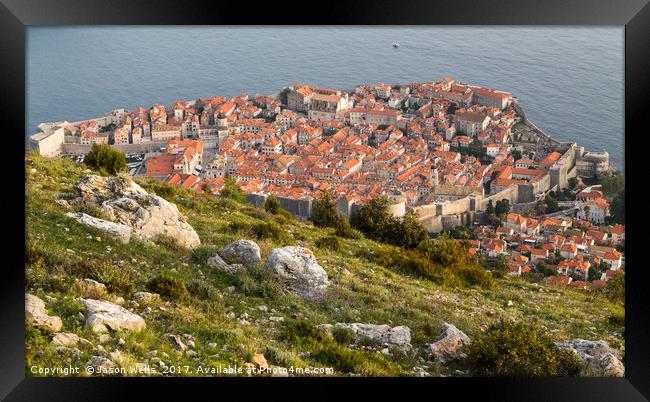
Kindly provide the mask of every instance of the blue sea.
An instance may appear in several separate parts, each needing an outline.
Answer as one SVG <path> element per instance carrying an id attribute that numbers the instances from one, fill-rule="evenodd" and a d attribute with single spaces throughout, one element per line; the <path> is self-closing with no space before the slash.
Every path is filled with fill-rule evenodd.
<path id="1" fill-rule="evenodd" d="M 298 82 L 328 87 L 349 88 L 362 83 L 402 83 L 438 80 L 449 74 L 460 81 L 513 92 L 531 120 L 544 131 L 560 140 L 574 140 L 590 150 L 609 152 L 611 160 L 623 171 L 624 159 L 624 27 L 227 27 L 117 27 L 28 27 L 27 72 L 27 136 L 36 131 L 36 125 L 43 121 L 78 120 L 99 116 L 117 107 L 131 108 L 218 95 L 273 94 L 287 86 Z M 395 40 L 400 43 L 399 49 L 391 46 Z"/>

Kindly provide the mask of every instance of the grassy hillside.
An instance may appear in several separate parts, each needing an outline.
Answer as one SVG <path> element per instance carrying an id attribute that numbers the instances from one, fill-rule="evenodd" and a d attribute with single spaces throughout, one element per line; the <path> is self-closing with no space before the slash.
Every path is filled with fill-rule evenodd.
<path id="1" fill-rule="evenodd" d="M 390 247 L 366 239 L 342 241 L 338 252 L 317 247 L 318 240 L 333 233 L 333 229 L 316 228 L 310 224 L 271 215 L 250 206 L 216 196 L 199 194 L 145 180 L 137 180 L 147 191 L 154 192 L 175 203 L 200 236 L 202 247 L 192 251 L 178 247 L 169 239 L 161 238 L 153 245 L 135 241 L 124 244 L 78 223 L 64 214 L 72 209 L 57 204 L 54 200 L 77 197 L 75 183 L 89 171 L 69 160 L 49 160 L 30 153 L 26 157 L 26 291 L 47 300 L 49 313 L 63 318 L 63 332 L 73 332 L 91 343 L 77 345 L 77 350 L 58 350 L 51 345 L 51 334 L 27 326 L 27 376 L 31 365 L 77 365 L 82 368 L 90 357 L 98 354 L 99 336 L 84 329 L 78 313 L 84 313 L 83 304 L 72 300 L 80 295 L 74 279 L 91 278 L 106 284 L 113 300 L 122 297 L 126 308 L 142 316 L 148 325 L 141 333 L 115 333 L 100 346 L 108 352 L 118 350 L 131 362 L 147 363 L 160 369 L 160 359 L 168 366 L 240 366 L 250 361 L 255 353 L 263 353 L 270 365 L 288 367 L 333 367 L 336 375 L 412 375 L 421 368 L 430 375 L 459 375 L 458 370 L 471 374 L 461 361 L 444 365 L 429 363 L 423 344 L 433 342 L 442 322 L 452 323 L 473 339 L 490 324 L 503 319 L 524 320 L 550 332 L 556 341 L 577 338 L 606 340 L 613 348 L 622 345 L 623 306 L 600 296 L 528 282 L 513 278 L 499 279 L 495 289 L 452 287 L 400 272 L 399 267 L 385 267 L 369 261 L 367 257 Z M 206 265 L 207 256 L 236 239 L 252 239 L 260 245 L 263 262 L 272 248 L 292 244 L 310 248 L 331 280 L 326 298 L 320 303 L 309 302 L 285 292 L 275 280 L 260 269 L 230 275 Z M 411 329 L 414 352 L 385 354 L 365 349 L 352 349 L 314 329 L 313 324 L 356 322 L 407 326 Z M 133 292 L 147 290 L 148 281 L 162 274 L 178 278 L 189 291 L 186 296 L 137 307 L 129 305 Z M 165 337 L 166 333 L 191 334 L 196 344 L 196 356 L 176 354 Z M 270 321 L 269 317 L 283 317 L 284 321 Z M 202 375 L 185 372 L 182 367 L 180 375 Z M 97 216 L 98 211 L 84 211 Z"/>

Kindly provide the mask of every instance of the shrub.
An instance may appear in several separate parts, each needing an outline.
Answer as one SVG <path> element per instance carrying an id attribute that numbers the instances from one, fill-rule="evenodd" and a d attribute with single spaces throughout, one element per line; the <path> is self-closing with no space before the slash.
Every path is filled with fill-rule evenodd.
<path id="1" fill-rule="evenodd" d="M 338 211 L 331 195 L 327 192 L 323 192 L 318 200 L 314 202 L 310 215 L 310 220 L 315 226 L 322 227 L 338 228 L 345 219 Z"/>
<path id="2" fill-rule="evenodd" d="M 342 242 L 338 237 L 334 236 L 326 236 L 328 237 L 323 237 L 317 240 L 315 244 L 318 248 L 325 249 L 333 251 L 339 251 L 342 246 Z"/>
<path id="3" fill-rule="evenodd" d="M 224 198 L 231 199 L 244 204 L 245 199 L 245 195 L 237 185 L 235 181 L 232 177 L 227 177 L 224 182 L 224 186 L 220 192 L 220 196 Z"/>
<path id="4" fill-rule="evenodd" d="M 335 234 L 340 237 L 350 239 L 359 239 L 363 237 L 363 234 L 359 231 L 351 227 L 349 223 L 346 219 L 342 219 L 339 225 L 336 227 Z"/>
<path id="5" fill-rule="evenodd" d="M 255 236 L 259 239 L 271 239 L 277 242 L 284 243 L 290 242 L 291 238 L 287 232 L 278 225 L 274 223 L 270 222 L 262 222 L 253 226 L 252 231 Z"/>
<path id="6" fill-rule="evenodd" d="M 169 183 L 163 182 L 157 182 L 150 186 L 150 191 L 153 191 L 157 195 L 169 201 L 173 201 L 178 193 L 178 187 Z"/>
<path id="7" fill-rule="evenodd" d="M 374 198 L 370 200 L 359 209 L 354 212 L 351 216 L 350 221 L 351 226 L 360 231 L 369 238 L 380 241 L 385 241 L 390 238 L 389 231 L 390 226 L 394 224 L 394 219 L 388 209 L 388 198 L 383 197 Z"/>
<path id="8" fill-rule="evenodd" d="M 473 265 L 464 266 L 457 268 L 454 272 L 459 278 L 463 280 L 465 285 L 470 286 L 476 286 L 481 287 L 487 289 L 493 288 L 496 283 L 493 276 L 487 271 L 483 268 L 477 264 L 471 264 Z"/>
<path id="9" fill-rule="evenodd" d="M 190 261 L 196 264 L 206 264 L 208 259 L 219 251 L 216 248 L 204 246 L 202 246 L 192 250 L 190 256 Z"/>
<path id="10" fill-rule="evenodd" d="M 158 234 L 151 240 L 156 244 L 162 247 L 172 251 L 178 251 L 183 250 L 183 246 L 181 246 L 175 238 L 164 234 Z"/>
<path id="11" fill-rule="evenodd" d="M 328 343 L 333 341 L 333 339 L 328 332 L 317 327 L 310 322 L 298 320 L 288 320 L 285 321 L 280 334 L 280 338 L 296 346 L 312 346 L 319 343 Z"/>
<path id="12" fill-rule="evenodd" d="M 126 162 L 126 156 L 124 152 L 121 152 L 106 144 L 93 144 L 92 149 L 85 155 L 84 163 L 91 168 L 98 171 L 102 174 L 114 175 L 127 169 Z"/>
<path id="13" fill-rule="evenodd" d="M 250 230 L 251 229 L 251 225 L 245 222 L 239 221 L 233 221 L 228 224 L 228 226 L 229 230 L 233 232 L 246 231 Z"/>
<path id="14" fill-rule="evenodd" d="M 147 284 L 147 289 L 158 294 L 165 299 L 179 301 L 185 299 L 188 294 L 187 290 L 183 282 L 177 278 L 166 274 L 162 274 L 151 279 Z"/>
<path id="15" fill-rule="evenodd" d="M 608 318 L 608 322 L 612 325 L 616 327 L 620 327 L 625 326 L 625 316 L 624 312 L 612 312 Z"/>
<path id="16" fill-rule="evenodd" d="M 273 300 L 277 299 L 284 295 L 284 291 L 282 286 L 272 274 L 260 267 L 246 267 L 244 271 L 238 272 L 234 275 L 235 281 L 235 285 L 240 291 L 246 295 L 251 296 L 267 298 Z"/>
<path id="17" fill-rule="evenodd" d="M 415 248 L 424 240 L 428 238 L 428 232 L 419 220 L 417 215 L 414 211 L 410 210 L 400 219 L 392 219 L 388 229 L 387 239 L 392 244 L 406 248 Z"/>
<path id="18" fill-rule="evenodd" d="M 352 344 L 355 340 L 355 334 L 353 330 L 349 328 L 335 327 L 332 328 L 332 335 L 335 340 L 339 343 L 343 345 L 347 345 Z"/>
<path id="19" fill-rule="evenodd" d="M 115 267 L 105 262 L 101 262 L 81 260 L 71 265 L 68 269 L 72 275 L 92 279 L 104 284 L 108 292 L 122 294 L 129 297 L 134 291 L 134 283 L 126 271 Z"/>
<path id="20" fill-rule="evenodd" d="M 206 300 L 212 300 L 216 298 L 219 292 L 211 285 L 205 282 L 204 280 L 194 279 L 188 283 L 187 289 L 190 294 L 199 298 Z"/>
<path id="21" fill-rule="evenodd" d="M 547 334 L 540 331 L 531 325 L 506 321 L 502 321 L 490 326 L 483 336 L 474 339 L 468 348 L 467 355 L 467 363 L 479 376 L 576 376 L 580 374 L 581 366 L 574 354 L 561 351 Z"/>
<path id="22" fill-rule="evenodd" d="M 266 200 L 264 204 L 264 210 L 269 213 L 274 214 L 274 215 L 279 213 L 282 209 L 278 200 L 274 195 L 270 195 Z"/>

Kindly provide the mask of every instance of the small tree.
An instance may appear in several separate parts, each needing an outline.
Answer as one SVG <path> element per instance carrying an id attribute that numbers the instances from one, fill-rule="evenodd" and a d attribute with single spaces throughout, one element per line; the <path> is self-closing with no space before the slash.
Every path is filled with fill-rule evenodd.
<path id="1" fill-rule="evenodd" d="M 571 177 L 568 181 L 569 188 L 570 190 L 574 190 L 577 187 L 578 183 L 578 179 L 575 177 Z"/>
<path id="2" fill-rule="evenodd" d="M 359 230 L 367 236 L 375 240 L 384 241 L 387 237 L 391 225 L 395 224 L 394 219 L 388 209 L 389 202 L 386 197 L 381 196 L 376 198 L 371 199 L 359 209 L 353 213 L 350 219 L 351 226 Z"/>
<path id="3" fill-rule="evenodd" d="M 275 215 L 279 213 L 281 209 L 282 209 L 278 200 L 274 195 L 270 195 L 266 200 L 264 205 L 264 209 L 265 211 Z"/>
<path id="4" fill-rule="evenodd" d="M 582 372 L 583 368 L 576 355 L 572 352 L 559 349 L 547 334 L 538 330 L 530 324 L 516 323 L 506 320 L 490 326 L 482 336 L 472 340 L 467 352 L 467 361 L 477 375 L 484 376 L 506 376 L 510 377 L 551 376 L 577 376 Z"/>
<path id="5" fill-rule="evenodd" d="M 92 169 L 99 171 L 102 174 L 114 175 L 127 169 L 126 162 L 126 157 L 125 153 L 117 150 L 106 144 L 94 144 L 87 155 L 85 156 L 84 163 Z"/>
<path id="6" fill-rule="evenodd" d="M 486 213 L 489 215 L 495 214 L 495 209 L 492 200 L 490 199 L 486 208 Z"/>
<path id="7" fill-rule="evenodd" d="M 428 232 L 419 220 L 417 215 L 414 211 L 410 210 L 399 220 L 395 219 L 392 223 L 392 232 L 390 238 L 390 243 L 409 249 L 417 247 L 420 243 L 428 237 Z"/>
<path id="8" fill-rule="evenodd" d="M 235 180 L 231 177 L 227 177 L 224 182 L 224 186 L 220 192 L 220 196 L 226 198 L 232 199 L 238 202 L 243 203 L 245 200 L 245 195 L 237 185 Z"/>
<path id="9" fill-rule="evenodd" d="M 497 216 L 503 216 L 508 213 L 509 213 L 510 209 L 510 205 L 509 200 L 505 199 L 497 201 L 495 208 L 495 212 Z"/>
<path id="10" fill-rule="evenodd" d="M 344 219 L 338 211 L 331 195 L 327 192 L 323 192 L 318 200 L 316 201 L 312 207 L 310 215 L 310 219 L 314 225 L 321 227 L 330 227 L 335 228 L 339 227 L 341 220 Z"/>

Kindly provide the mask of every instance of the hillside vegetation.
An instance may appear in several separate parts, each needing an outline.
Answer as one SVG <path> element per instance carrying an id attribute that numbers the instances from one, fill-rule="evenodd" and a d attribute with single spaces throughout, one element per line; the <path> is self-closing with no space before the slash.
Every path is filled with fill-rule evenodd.
<path id="1" fill-rule="evenodd" d="M 78 210 L 102 219 L 102 211 L 67 205 L 61 201 L 79 196 L 75 184 L 90 171 L 68 159 L 53 160 L 26 153 L 26 292 L 46 300 L 48 313 L 62 318 L 63 330 L 87 340 L 72 348 L 54 347 L 51 334 L 27 324 L 26 355 L 26 374 L 33 377 L 30 366 L 74 365 L 84 367 L 91 357 L 120 351 L 122 364 L 139 363 L 156 367 L 159 372 L 150 375 L 163 375 L 160 368 L 180 366 L 180 372 L 170 372 L 164 375 L 205 375 L 182 368 L 240 366 L 254 362 L 254 357 L 262 353 L 270 366 L 303 368 L 312 367 L 333 367 L 335 375 L 476 375 L 464 358 L 447 364 L 431 361 L 425 345 L 434 342 L 442 323 L 451 323 L 471 339 L 480 338 L 489 326 L 503 321 L 525 322 L 546 333 L 556 342 L 577 338 L 606 341 L 615 349 L 623 345 L 623 306 L 600 295 L 538 284 L 511 277 L 497 279 L 494 286 L 475 286 L 459 280 L 443 280 L 406 267 L 409 252 L 364 238 L 343 238 L 335 236 L 335 230 L 297 221 L 286 214 L 274 214 L 228 198 L 194 192 L 149 180 L 135 179 L 144 189 L 174 203 L 200 237 L 201 247 L 191 250 L 178 246 L 172 238 L 159 237 L 154 243 L 132 240 L 126 244 L 65 216 L 66 212 Z M 273 248 L 289 245 L 309 247 L 331 281 L 324 300 L 310 302 L 286 291 L 276 279 L 259 267 L 231 274 L 207 265 L 207 259 L 232 241 L 249 238 L 259 244 L 263 263 Z M 109 299 L 143 317 L 147 327 L 139 332 L 117 331 L 101 337 L 83 327 L 84 305 L 75 299 L 84 294 L 77 281 L 88 277 L 106 285 Z M 324 332 L 315 325 L 337 323 L 367 323 L 410 327 L 412 351 L 380 351 L 370 345 L 349 346 L 350 338 L 342 331 Z M 193 341 L 192 353 L 178 353 L 166 337 L 171 333 L 185 336 Z M 163 298 L 146 303 L 132 303 L 133 293 L 140 291 L 157 292 Z"/>

